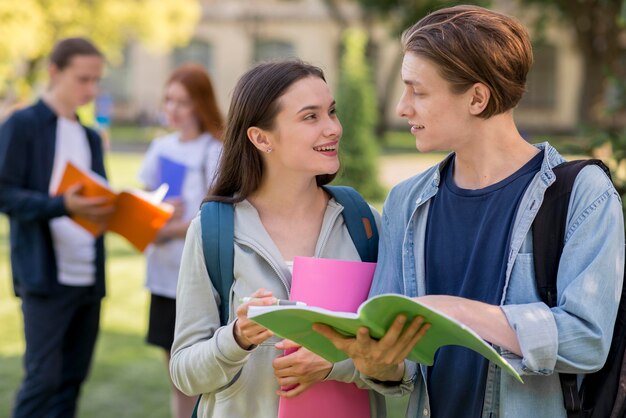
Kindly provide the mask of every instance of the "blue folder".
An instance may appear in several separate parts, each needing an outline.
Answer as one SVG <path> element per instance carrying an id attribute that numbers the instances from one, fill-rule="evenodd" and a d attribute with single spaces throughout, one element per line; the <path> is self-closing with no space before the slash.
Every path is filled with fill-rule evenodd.
<path id="1" fill-rule="evenodd" d="M 181 196 L 182 192 L 182 187 L 186 172 L 187 166 L 163 156 L 159 156 L 159 184 L 167 183 L 169 187 L 167 194 L 165 195 L 165 199 L 170 198 L 177 198 Z"/>

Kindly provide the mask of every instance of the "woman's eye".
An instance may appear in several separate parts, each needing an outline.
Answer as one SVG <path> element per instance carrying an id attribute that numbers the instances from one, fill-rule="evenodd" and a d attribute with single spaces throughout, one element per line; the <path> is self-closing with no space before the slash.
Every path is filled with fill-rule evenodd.
<path id="1" fill-rule="evenodd" d="M 329 112 L 330 115 L 336 115 L 337 113 L 337 112 L 336 108 L 331 108 Z"/>
<path id="2" fill-rule="evenodd" d="M 303 118 L 306 120 L 312 120 L 316 118 L 316 115 L 314 114 L 308 114 Z"/>

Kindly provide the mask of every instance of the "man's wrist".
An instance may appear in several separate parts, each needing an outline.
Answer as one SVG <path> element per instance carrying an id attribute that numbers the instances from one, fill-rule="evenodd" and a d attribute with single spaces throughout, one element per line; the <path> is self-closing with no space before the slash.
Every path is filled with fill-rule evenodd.
<path id="1" fill-rule="evenodd" d="M 379 383 L 394 382 L 398 382 L 402 381 L 404 376 L 405 368 L 404 362 L 402 362 L 396 365 L 387 368 L 383 373 L 381 373 L 377 376 L 372 376 L 373 380 Z"/>

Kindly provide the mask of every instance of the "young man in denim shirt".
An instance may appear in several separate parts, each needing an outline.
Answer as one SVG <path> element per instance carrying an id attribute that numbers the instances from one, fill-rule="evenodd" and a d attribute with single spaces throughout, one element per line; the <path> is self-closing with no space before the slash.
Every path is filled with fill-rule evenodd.
<path id="1" fill-rule="evenodd" d="M 624 259 L 624 229 L 621 201 L 609 178 L 596 166 L 588 166 L 580 172 L 573 187 L 567 218 L 565 244 L 558 273 L 558 302 L 552 309 L 542 302 L 535 287 L 531 226 L 546 190 L 555 180 L 553 168 L 565 160 L 548 143 L 532 146 L 519 135 L 512 112 L 524 93 L 527 73 L 532 63 L 532 48 L 525 27 L 510 17 L 475 6 L 458 6 L 431 13 L 403 33 L 404 59 L 402 69 L 404 92 L 397 107 L 398 114 L 408 120 L 419 152 L 453 150 L 440 164 L 394 187 L 385 203 L 378 266 L 371 294 L 400 293 L 420 300 L 469 326 L 499 349 L 524 378 L 523 385 L 478 355 L 461 347 L 448 346 L 438 350 L 433 367 L 427 367 L 404 360 L 414 343 L 428 330 L 418 317 L 401 333 L 405 320 L 401 315 L 381 341 L 371 340 L 366 328 L 354 339 L 344 338 L 321 325 L 315 329 L 333 340 L 336 346 L 347 352 L 375 390 L 389 395 L 411 393 L 407 416 L 446 418 L 471 417 L 566 418 L 558 373 L 590 373 L 601 368 L 608 354 L 622 283 Z"/>

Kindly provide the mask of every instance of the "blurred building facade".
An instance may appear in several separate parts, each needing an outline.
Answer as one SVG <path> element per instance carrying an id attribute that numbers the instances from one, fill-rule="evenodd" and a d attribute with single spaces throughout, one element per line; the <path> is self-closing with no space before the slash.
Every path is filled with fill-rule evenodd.
<path id="1" fill-rule="evenodd" d="M 196 62 L 206 67 L 212 77 L 223 113 L 227 112 L 231 92 L 238 78 L 255 62 L 271 59 L 296 56 L 323 69 L 333 90 L 338 82 L 342 29 L 345 25 L 362 23 L 361 13 L 356 3 L 348 0 L 336 2 L 337 8 L 331 7 L 325 0 L 202 0 L 203 16 L 190 43 L 167 54 L 152 53 L 135 44 L 128 45 L 124 52 L 124 63 L 118 67 L 110 69 L 101 87 L 113 98 L 113 118 L 117 121 L 152 123 L 159 120 L 164 82 L 173 69 L 184 62 Z M 555 23 L 548 27 L 541 41 L 535 44 L 535 63 L 529 77 L 527 94 L 514 114 L 523 131 L 569 131 L 577 126 L 577 111 L 582 73 L 582 64 L 576 46 L 573 32 Z M 387 95 L 386 117 L 391 127 L 404 127 L 404 122 L 395 115 L 395 106 L 402 88 L 399 75 L 398 58 L 401 53 L 398 39 L 387 31 L 384 23 L 368 26 L 374 45 L 374 72 L 379 96 Z M 533 10 L 518 10 L 513 0 L 495 0 L 494 8 L 529 22 L 532 17 Z"/>

